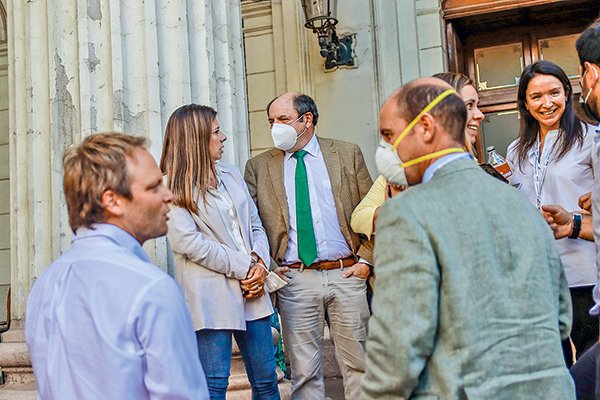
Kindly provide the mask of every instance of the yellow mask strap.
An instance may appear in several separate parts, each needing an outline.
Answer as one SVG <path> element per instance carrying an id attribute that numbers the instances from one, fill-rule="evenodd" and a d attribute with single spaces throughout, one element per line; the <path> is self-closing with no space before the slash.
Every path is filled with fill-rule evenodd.
<path id="1" fill-rule="evenodd" d="M 443 156 L 449 154 L 454 153 L 465 152 L 465 148 L 448 148 L 433 153 L 424 155 L 422 156 L 406 162 L 401 165 L 404 168 L 406 168 L 431 159 Z"/>
<path id="2" fill-rule="evenodd" d="M 418 122 L 423 115 L 428 112 L 434 107 L 447 97 L 452 94 L 456 94 L 456 91 L 453 89 L 448 89 L 439 95 L 424 108 L 407 126 L 395 141 L 392 147 L 395 150 L 400 142 Z"/>

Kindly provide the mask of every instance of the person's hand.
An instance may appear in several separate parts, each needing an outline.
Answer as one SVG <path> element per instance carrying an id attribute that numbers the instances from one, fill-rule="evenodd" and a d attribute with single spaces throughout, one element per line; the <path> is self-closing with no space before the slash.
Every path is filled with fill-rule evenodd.
<path id="1" fill-rule="evenodd" d="M 274 270 L 272 271 L 274 272 L 282 279 L 286 282 L 290 283 L 290 278 L 288 278 L 284 273 L 289 271 L 289 267 L 285 266 L 283 267 L 278 267 Z"/>
<path id="2" fill-rule="evenodd" d="M 346 269 L 343 273 L 343 278 L 348 278 L 351 276 L 356 276 L 360 278 L 365 280 L 369 277 L 370 273 L 370 266 L 364 263 L 359 262 L 357 263 L 356 263 L 352 266 Z"/>
<path id="3" fill-rule="evenodd" d="M 248 299 L 254 298 L 258 298 L 264 294 L 264 280 L 268 273 L 265 267 L 259 262 L 250 269 L 247 276 L 244 280 L 240 281 L 241 287 L 245 293 L 244 297 Z"/>
<path id="4" fill-rule="evenodd" d="M 579 196 L 578 204 L 580 208 L 589 212 L 590 213 L 592 213 L 592 203 L 591 192 L 587 192 L 589 193 L 586 193 L 580 197 Z"/>
<path id="5" fill-rule="evenodd" d="M 543 216 L 553 232 L 555 239 L 560 239 L 571 235 L 573 228 L 573 219 L 572 215 L 559 205 L 542 205 L 541 211 Z"/>
<path id="6" fill-rule="evenodd" d="M 393 197 L 400 193 L 406 189 L 406 185 L 398 185 L 391 183 L 388 182 L 386 185 L 385 196 L 385 200 L 388 200 Z"/>

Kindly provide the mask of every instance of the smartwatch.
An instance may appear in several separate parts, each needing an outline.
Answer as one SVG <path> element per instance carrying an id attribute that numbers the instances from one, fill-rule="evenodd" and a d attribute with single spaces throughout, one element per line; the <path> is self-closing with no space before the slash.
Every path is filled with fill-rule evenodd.
<path id="1" fill-rule="evenodd" d="M 582 220 L 582 215 L 579 213 L 573 213 L 573 227 L 571 235 L 568 237 L 571 239 L 577 239 L 579 236 L 581 228 Z"/>

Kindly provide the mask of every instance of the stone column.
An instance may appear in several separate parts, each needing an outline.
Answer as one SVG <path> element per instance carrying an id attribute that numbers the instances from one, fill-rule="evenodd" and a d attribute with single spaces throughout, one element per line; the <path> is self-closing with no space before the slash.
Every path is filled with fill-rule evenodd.
<path id="1" fill-rule="evenodd" d="M 10 151 L 12 328 L 2 340 L 23 342 L 22 329 L 28 292 L 36 278 L 52 260 L 69 247 L 71 234 L 62 189 L 62 155 L 65 148 L 93 132 L 115 130 L 148 137 L 151 143 L 150 152 L 159 160 L 164 130 L 169 114 L 180 105 L 191 102 L 210 105 L 218 109 L 220 124 L 228 134 L 224 159 L 242 167 L 249 153 L 248 144 L 245 83 L 241 29 L 240 5 L 238 0 L 164 0 L 142 1 L 92 0 L 38 0 L 34 1 L 8 0 Z M 165 242 L 163 238 L 148 244 L 147 251 L 158 264 L 166 268 L 167 258 Z M 0 343 L 0 364 L 5 373 L 11 362 L 3 356 Z"/>

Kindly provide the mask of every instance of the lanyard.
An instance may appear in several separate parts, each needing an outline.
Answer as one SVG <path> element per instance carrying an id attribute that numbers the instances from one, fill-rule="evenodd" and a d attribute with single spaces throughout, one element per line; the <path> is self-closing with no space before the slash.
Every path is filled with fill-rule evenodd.
<path id="1" fill-rule="evenodd" d="M 538 136 L 534 153 L 534 161 L 533 172 L 534 186 L 536 194 L 536 208 L 539 209 L 541 208 L 541 196 L 542 188 L 546 175 L 547 168 L 550 162 L 552 154 L 558 138 L 547 153 L 543 163 L 540 163 L 540 159 L 539 148 L 540 146 L 539 135 Z"/>

